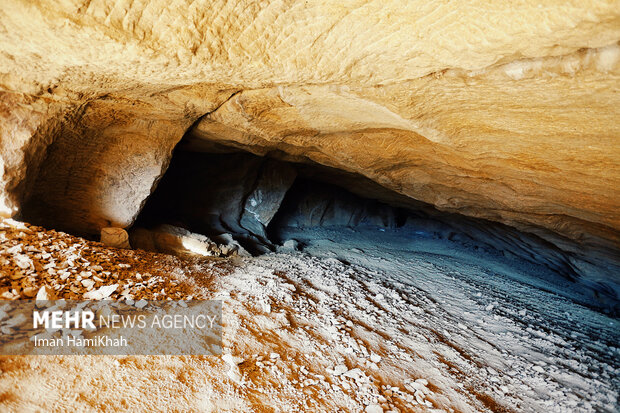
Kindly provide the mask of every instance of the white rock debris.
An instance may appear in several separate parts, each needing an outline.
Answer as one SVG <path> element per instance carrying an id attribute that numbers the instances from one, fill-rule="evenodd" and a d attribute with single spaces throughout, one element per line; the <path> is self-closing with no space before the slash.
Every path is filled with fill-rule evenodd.
<path id="1" fill-rule="evenodd" d="M 231 260 L 182 261 L 171 257 L 137 251 L 111 249 L 63 234 L 27 226 L 19 229 L 6 224 L 0 233 L 1 296 L 7 299 L 53 294 L 65 299 L 96 295 L 139 305 L 146 299 L 170 299 L 177 302 L 195 297 L 222 299 L 224 311 L 224 354 L 220 357 L 105 357 L 12 358 L 0 379 L 0 388 L 9 389 L 0 411 L 10 403 L 23 410 L 61 404 L 75 410 L 87 410 L 95 401 L 116 410 L 148 408 L 181 411 L 207 410 L 241 412 L 269 409 L 290 412 L 325 411 L 377 412 L 472 411 L 507 410 L 558 412 L 614 411 L 617 405 L 620 374 L 617 321 L 531 286 L 525 282 L 461 261 L 456 264 L 440 255 L 402 252 L 403 240 L 373 233 L 318 230 L 307 240 L 298 233 L 290 235 L 304 244 L 304 252 L 275 253 L 257 257 L 238 257 Z M 0 330 L 12 329 L 12 316 L 0 306 Z M 34 268 L 21 269 L 13 259 L 16 254 L 28 255 Z M 114 383 L 114 391 L 98 389 L 102 379 Z M 39 392 L 41 382 L 59 391 Z M 95 281 L 91 292 L 82 283 L 85 279 Z M 166 400 L 145 397 L 165 393 Z M 518 313 L 527 308 L 526 318 Z"/>

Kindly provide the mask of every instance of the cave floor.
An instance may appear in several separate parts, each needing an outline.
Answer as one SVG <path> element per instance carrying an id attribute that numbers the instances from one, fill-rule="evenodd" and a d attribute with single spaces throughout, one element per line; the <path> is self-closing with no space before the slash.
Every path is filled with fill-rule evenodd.
<path id="1" fill-rule="evenodd" d="M 61 269 L 68 276 L 54 287 L 59 298 L 83 294 L 78 277 L 84 269 L 112 273 L 114 280 L 101 276 L 101 285 L 114 282 L 121 286 L 110 298 L 121 299 L 123 294 L 143 298 L 212 298 L 224 300 L 224 352 L 227 356 L 5 356 L 0 359 L 0 410 L 5 411 L 267 411 L 431 411 L 616 411 L 620 386 L 619 337 L 618 321 L 574 303 L 538 285 L 532 277 L 432 248 L 422 239 L 405 239 L 402 235 L 374 230 L 329 229 L 291 230 L 287 235 L 301 241 L 303 252 L 282 252 L 255 257 L 224 260 L 184 261 L 164 255 L 111 249 L 76 237 L 8 221 L 0 230 L 0 293 L 5 299 L 22 298 L 51 281 L 49 268 Z"/>

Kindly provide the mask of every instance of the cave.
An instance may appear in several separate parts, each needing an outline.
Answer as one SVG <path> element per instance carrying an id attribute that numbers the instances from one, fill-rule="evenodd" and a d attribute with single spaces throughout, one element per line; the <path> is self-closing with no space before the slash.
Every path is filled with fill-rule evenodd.
<path id="1" fill-rule="evenodd" d="M 171 159 L 168 169 L 138 216 L 134 228 L 155 228 L 162 224 L 182 227 L 187 230 L 205 235 L 217 242 L 232 238 L 246 251 L 254 255 L 274 251 L 278 245 L 286 241 L 280 230 L 285 227 L 310 228 L 327 226 L 340 227 L 363 227 L 394 228 L 404 226 L 407 218 L 407 209 L 389 205 L 366 194 L 366 198 L 354 194 L 344 187 L 346 181 L 356 184 L 360 192 L 366 192 L 361 188 L 375 188 L 372 183 L 359 176 L 348 175 L 314 164 L 304 164 L 281 161 L 275 158 L 257 156 L 247 152 L 234 151 L 214 153 L 187 150 L 183 140 Z"/>
<path id="2" fill-rule="evenodd" d="M 617 313 L 616 290 L 604 280 L 597 282 L 585 281 L 582 266 L 586 266 L 590 279 L 594 270 L 587 260 L 540 237 L 494 222 L 441 211 L 429 204 L 405 197 L 362 176 L 323 166 L 307 160 L 303 162 L 288 162 L 277 154 L 256 155 L 246 151 L 200 140 L 190 131 L 175 148 L 169 164 L 153 192 L 145 202 L 129 232 L 130 243 L 133 247 L 165 253 L 193 255 L 191 251 L 155 242 L 156 234 L 179 231 L 205 236 L 216 244 L 225 245 L 226 253 L 260 255 L 281 250 L 287 241 L 303 252 L 303 245 L 321 239 L 323 228 L 342 234 L 348 230 L 364 236 L 379 231 L 394 237 L 391 241 L 399 244 L 401 249 L 417 253 L 427 252 L 467 261 L 483 260 L 490 269 L 496 266 L 510 268 L 506 273 L 519 280 L 575 300 L 583 305 L 609 313 Z M 602 278 L 619 268 L 612 262 L 600 264 L 598 270 Z M 26 221 L 37 223 L 36 217 L 25 215 Z"/>
<path id="3" fill-rule="evenodd" d="M 456 412 L 617 412 L 620 401 L 620 11 L 617 1 L 519 2 L 416 1 L 401 2 L 243 1 L 143 2 L 18 0 L 5 3 L 0 11 L 0 411 L 359 412 L 363 413 Z"/>

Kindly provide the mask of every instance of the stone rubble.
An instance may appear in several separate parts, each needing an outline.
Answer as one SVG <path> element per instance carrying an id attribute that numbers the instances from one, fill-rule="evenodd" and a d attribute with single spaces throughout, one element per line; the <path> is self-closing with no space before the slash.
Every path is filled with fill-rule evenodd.
<path id="1" fill-rule="evenodd" d="M 333 258 L 319 258 L 298 252 L 249 258 L 179 260 L 175 257 L 135 250 L 113 249 L 69 235 L 11 221 L 1 221 L 0 228 L 0 293 L 5 299 L 34 298 L 77 298 L 106 296 L 140 308 L 148 299 L 172 299 L 180 305 L 192 298 L 216 298 L 224 302 L 224 355 L 220 357 L 59 357 L 40 363 L 37 358 L 11 358 L 11 363 L 22 363 L 10 373 L 0 377 L 0 386 L 19 389 L 9 395 L 26 407 L 21 388 L 38 388 L 40 381 L 61 376 L 87 399 L 61 400 L 78 411 L 88 403 L 105 403 L 125 411 L 124 403 L 153 403 L 145 397 L 135 397 L 136 386 L 126 377 L 150 377 L 140 390 L 149 395 L 158 391 L 173 395 L 164 407 L 177 411 L 204 410 L 204 400 L 214 400 L 214 410 L 241 412 L 259 410 L 258 405 L 293 412 L 313 411 L 398 412 L 451 411 L 490 411 L 482 400 L 494 403 L 502 399 L 528 408 L 542 406 L 549 391 L 558 404 L 557 412 L 574 403 L 575 411 L 592 411 L 593 405 L 583 396 L 571 401 L 572 393 L 548 377 L 560 371 L 552 359 L 524 368 L 524 360 L 504 351 L 522 343 L 538 343 L 540 357 L 556 357 L 547 349 L 564 335 L 527 337 L 519 334 L 517 318 L 501 320 L 484 308 L 491 302 L 495 309 L 510 309 L 516 316 L 523 306 L 512 307 L 497 296 L 478 295 L 478 289 L 470 290 L 477 301 L 449 316 L 440 313 L 448 307 L 430 299 L 421 291 L 376 271 Z M 593 379 L 589 388 L 601 395 L 596 407 L 613 405 L 615 395 L 604 379 Z M 473 334 L 499 344 L 500 348 L 463 350 L 459 342 Z M 10 334 L 21 321 L 0 304 L 0 332 Z M 408 263 L 421 278 L 425 270 L 435 284 L 443 273 L 423 260 Z M 91 385 L 102 377 L 114 381 L 120 390 L 117 398 Z M 486 323 L 497 321 L 493 335 L 463 318 L 475 313 Z M 567 352 L 561 354 L 572 370 L 591 362 Z M 64 397 L 60 391 L 51 396 L 35 394 L 37 407 Z M 608 380 L 618 373 L 613 366 L 598 364 Z M 586 376 L 561 370 L 570 379 L 587 383 Z M 377 255 L 364 243 L 364 250 L 375 262 Z M 545 393 L 532 396 L 532 389 L 543 389 Z M 10 406 L 9 400 L 0 407 Z"/>
<path id="2" fill-rule="evenodd" d="M 103 244 L 86 240 L 53 230 L 47 231 L 42 228 L 8 219 L 0 221 L 0 297 L 7 300 L 26 299 L 46 300 L 59 298 L 76 300 L 85 299 L 97 300 L 106 299 L 123 300 L 160 299 L 175 300 L 191 298 L 190 288 L 186 277 L 178 271 L 180 260 L 174 257 L 137 250 L 117 250 L 106 248 Z M 102 239 L 115 248 L 124 248 L 122 230 L 118 228 L 107 228 L 102 231 Z"/>
<path id="3" fill-rule="evenodd" d="M 174 255 L 182 258 L 193 257 L 224 257 L 238 255 L 243 255 L 243 248 L 235 241 L 231 239 L 227 244 L 217 244 L 204 235 L 195 233 L 180 227 L 164 224 L 152 229 L 140 228 L 140 227 L 132 229 L 130 237 L 132 246 L 148 251 L 157 252 Z"/>

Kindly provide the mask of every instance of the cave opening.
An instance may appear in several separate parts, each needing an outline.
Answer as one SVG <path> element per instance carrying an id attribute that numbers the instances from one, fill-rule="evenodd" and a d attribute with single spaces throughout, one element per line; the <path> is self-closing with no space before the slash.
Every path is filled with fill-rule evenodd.
<path id="1" fill-rule="evenodd" d="M 320 231 L 328 228 L 341 233 L 348 231 L 370 234 L 370 243 L 392 242 L 379 237 L 397 237 L 399 246 L 403 250 L 436 255 L 459 255 L 459 259 L 484 260 L 517 267 L 528 272 L 534 271 L 542 278 L 558 279 L 560 283 L 571 282 L 578 277 L 567 255 L 556 247 L 534 235 L 521 232 L 506 225 L 438 210 L 433 206 L 396 193 L 362 176 L 323 166 L 310 161 L 294 162 L 283 160 L 281 154 L 260 156 L 234 148 L 201 144 L 186 138 L 177 147 L 166 172 L 143 207 L 130 231 L 131 246 L 163 252 L 179 252 L 169 248 L 169 235 L 157 245 L 161 233 L 183 235 L 185 231 L 205 237 L 228 252 L 259 255 L 280 250 L 287 241 L 297 249 L 303 249 L 304 245 L 324 236 Z"/>
<path id="2" fill-rule="evenodd" d="M 589 306 L 609 308 L 606 297 L 614 298 L 614 292 L 604 283 L 592 283 L 583 289 L 583 276 L 574 256 L 535 234 L 520 231 L 507 225 L 439 210 L 433 206 L 394 192 L 365 177 L 318 164 L 306 159 L 301 162 L 291 161 L 282 153 L 270 153 L 260 156 L 238 149 L 190 139 L 186 136 L 176 148 L 166 171 L 129 230 L 132 247 L 181 255 L 205 250 L 201 245 L 211 243 L 217 255 L 260 255 L 276 252 L 301 251 L 316 255 L 332 244 L 345 244 L 349 238 L 362 239 L 360 251 L 393 245 L 395 256 L 412 253 L 437 258 L 437 266 L 452 261 L 480 265 L 481 271 L 494 275 L 502 273 L 542 289 L 563 295 Z M 189 237 L 193 240 L 185 245 L 169 245 L 185 238 Z"/>
<path id="3" fill-rule="evenodd" d="M 191 128 L 171 152 L 144 151 L 115 157 L 116 163 L 109 165 L 99 158 L 89 155 L 89 163 L 77 155 L 65 162 L 74 135 L 70 135 L 51 145 L 38 176 L 33 177 L 27 199 L 22 208 L 21 218 L 34 224 L 98 240 L 101 229 L 109 227 L 125 228 L 129 234 L 129 245 L 133 248 L 176 255 L 205 255 L 225 257 L 232 255 L 259 255 L 296 250 L 316 255 L 325 250 L 325 245 L 344 243 L 347 237 L 360 239 L 365 248 L 350 247 L 364 251 L 392 245 L 398 250 L 393 254 L 421 254 L 427 257 L 444 257 L 437 261 L 439 266 L 447 262 L 468 262 L 481 267 L 492 275 L 503 272 L 522 281 L 603 310 L 617 311 L 617 293 L 613 278 L 619 266 L 580 253 L 577 245 L 552 233 L 542 237 L 539 231 L 525 232 L 501 223 L 445 211 L 397 192 L 361 175 L 322 165 L 306 157 L 275 151 L 257 155 L 232 146 L 224 146 L 192 132 Z M 77 169 L 91 172 L 75 174 Z"/>
<path id="4" fill-rule="evenodd" d="M 273 251 L 287 239 L 281 229 L 289 227 L 304 229 L 319 227 L 335 227 L 391 229 L 404 227 L 412 212 L 401 206 L 392 205 L 372 197 L 360 196 L 359 192 L 372 191 L 373 184 L 361 177 L 313 164 L 300 164 L 238 151 L 209 152 L 189 150 L 181 143 L 174 154 L 166 172 L 145 204 L 130 231 L 135 244 L 147 248 L 140 234 L 164 226 L 178 228 L 202 235 L 219 244 L 235 243 L 241 249 L 255 255 Z M 342 181 L 357 189 L 358 194 L 345 187 Z"/>

